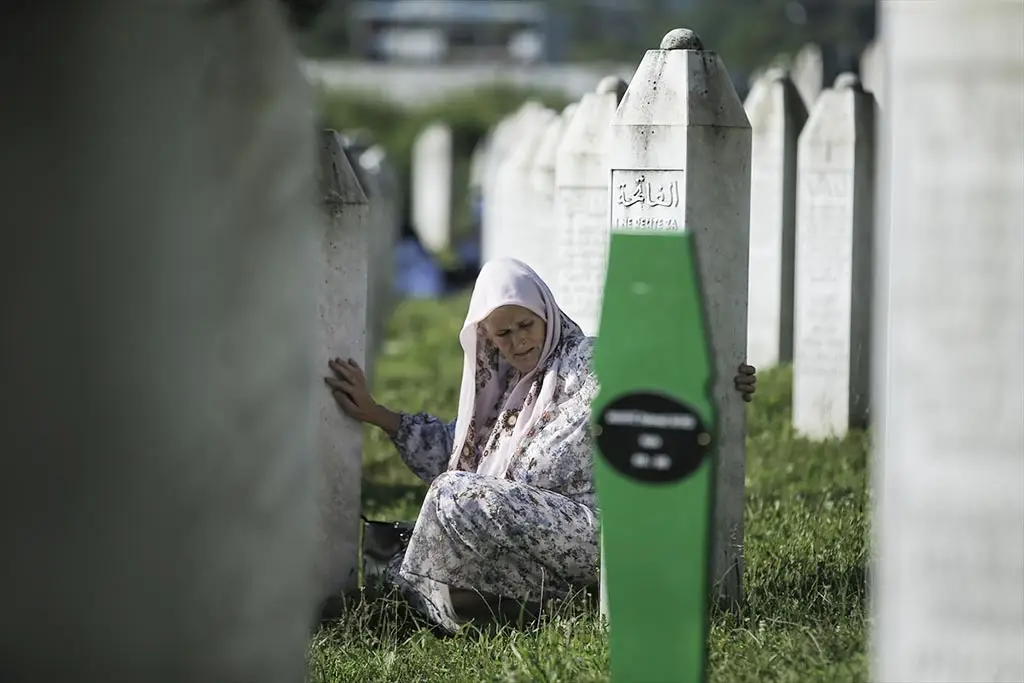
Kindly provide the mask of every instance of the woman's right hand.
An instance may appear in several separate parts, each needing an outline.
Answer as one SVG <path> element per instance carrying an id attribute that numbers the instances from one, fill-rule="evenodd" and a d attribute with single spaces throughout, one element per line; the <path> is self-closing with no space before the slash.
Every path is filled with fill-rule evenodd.
<path id="1" fill-rule="evenodd" d="M 337 358 L 329 361 L 329 367 L 333 375 L 325 378 L 325 382 L 331 390 L 335 400 L 345 414 L 361 422 L 374 422 L 379 407 L 370 394 L 365 375 L 361 367 L 353 359 L 344 360 Z"/>

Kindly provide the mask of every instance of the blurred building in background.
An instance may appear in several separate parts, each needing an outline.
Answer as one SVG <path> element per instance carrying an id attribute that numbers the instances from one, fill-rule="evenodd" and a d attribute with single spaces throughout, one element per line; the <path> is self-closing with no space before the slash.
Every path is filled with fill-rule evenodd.
<path id="1" fill-rule="evenodd" d="M 352 4 L 349 16 L 349 38 L 353 56 L 376 61 L 431 62 L 485 61 L 533 63 L 550 61 L 560 56 L 559 44 L 564 44 L 564 31 L 560 31 L 558 17 L 549 4 L 540 0 L 361 0 Z"/>

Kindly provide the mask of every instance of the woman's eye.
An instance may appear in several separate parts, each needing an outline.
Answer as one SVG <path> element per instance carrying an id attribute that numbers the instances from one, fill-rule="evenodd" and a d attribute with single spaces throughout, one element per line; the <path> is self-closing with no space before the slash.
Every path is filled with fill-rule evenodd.
<path id="1" fill-rule="evenodd" d="M 527 329 L 533 325 L 533 321 L 531 319 L 530 321 L 526 321 L 520 324 L 521 329 Z"/>
<path id="2" fill-rule="evenodd" d="M 509 330 L 503 330 L 499 332 L 498 332 L 496 336 L 500 337 L 504 337 L 508 335 L 509 334 Z"/>

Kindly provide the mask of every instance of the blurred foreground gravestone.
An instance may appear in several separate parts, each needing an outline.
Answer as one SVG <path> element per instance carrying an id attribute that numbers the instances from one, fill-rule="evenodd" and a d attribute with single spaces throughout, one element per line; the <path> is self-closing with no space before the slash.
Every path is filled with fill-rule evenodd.
<path id="1" fill-rule="evenodd" d="M 885 683 L 934 682 L 1016 683 L 1024 679 L 1024 370 L 1020 360 L 1024 341 L 1024 3 L 993 0 L 969 2 L 882 2 L 881 25 L 889 73 L 884 107 L 879 190 L 873 405 L 877 428 L 874 469 L 874 545 L 879 558 L 874 580 L 874 680 Z"/>
<path id="2" fill-rule="evenodd" d="M 747 262 L 749 213 L 751 132 L 743 107 L 717 54 L 703 49 L 694 33 L 680 29 L 667 34 L 660 49 L 647 51 L 612 120 L 609 163 L 611 170 L 611 231 L 615 232 L 691 232 L 703 290 L 709 339 L 715 358 L 709 400 L 717 407 L 717 466 L 710 574 L 715 599 L 734 604 L 741 599 L 745 446 L 745 405 L 732 384 L 737 368 L 745 358 L 747 271 L 734 265 Z M 673 499 L 673 484 L 654 484 L 646 497 L 636 497 L 636 508 L 605 508 L 602 498 L 602 526 L 606 572 L 608 579 L 608 609 L 614 641 L 618 606 L 628 602 L 627 593 L 616 593 L 616 585 L 629 580 L 655 591 L 656 585 L 641 577 L 655 565 L 669 567 L 676 562 L 665 557 L 682 552 L 688 520 L 652 506 Z M 632 543 L 638 524 L 652 524 L 662 540 L 652 545 Z M 656 548 L 657 559 L 635 551 L 639 547 Z M 609 325 L 602 316 L 601 338 Z M 644 290 L 642 278 L 635 285 Z"/>
<path id="3" fill-rule="evenodd" d="M 317 301 L 319 319 L 316 362 L 326 376 L 328 361 L 335 358 L 352 359 L 364 367 L 366 362 L 368 265 L 369 261 L 368 237 L 369 225 L 368 200 L 344 150 L 342 136 L 328 129 L 320 135 L 320 192 L 326 216 L 325 229 L 318 244 Z M 361 497 L 360 492 L 363 437 L 362 425 L 343 414 L 330 392 L 318 388 L 315 395 L 317 406 L 317 451 L 319 455 L 318 505 L 320 513 L 320 550 L 317 569 L 321 599 L 333 598 L 357 588 Z"/>
<path id="4" fill-rule="evenodd" d="M 0 271 L 0 374 L 6 394 L 0 417 L 3 470 L 0 476 L 0 679 L 22 683 L 65 681 L 116 683 L 298 683 L 303 681 L 310 622 L 315 613 L 316 500 L 312 402 L 322 388 L 314 358 L 316 321 L 314 268 L 317 230 L 324 222 L 316 203 L 316 143 L 313 94 L 302 75 L 279 3 L 267 0 L 194 7 L 195 3 L 123 2 L 13 5 L 0 20 L 0 78 L 18 84 L 17 106 L 0 109 L 6 140 L 0 148 L 0 191 L 3 195 L 6 263 Z"/>
<path id="5" fill-rule="evenodd" d="M 844 436 L 849 428 L 865 428 L 868 421 L 873 264 L 872 256 L 875 213 L 875 184 L 876 104 L 872 95 L 864 91 L 855 74 L 840 74 L 834 86 L 820 93 L 799 141 L 798 204 L 796 237 L 792 419 L 795 431 L 813 439 Z"/>

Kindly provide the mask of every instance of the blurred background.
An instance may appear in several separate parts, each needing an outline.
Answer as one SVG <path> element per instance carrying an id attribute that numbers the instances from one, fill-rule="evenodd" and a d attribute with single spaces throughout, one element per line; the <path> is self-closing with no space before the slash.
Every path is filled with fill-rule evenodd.
<path id="1" fill-rule="evenodd" d="M 320 90 L 324 127 L 337 130 L 384 154 L 398 184 L 397 218 L 402 226 L 395 283 L 401 294 L 425 295 L 471 282 L 479 257 L 480 204 L 471 177 L 471 157 L 493 126 L 529 98 L 556 110 L 590 92 L 603 76 L 614 74 L 629 79 L 646 50 L 656 48 L 667 29 L 680 26 L 696 29 L 706 47 L 722 55 L 741 98 L 745 98 L 754 76 L 770 64 L 790 65 L 803 47 L 815 46 L 823 83 L 828 84 L 842 71 L 859 72 L 858 57 L 875 36 L 876 2 L 868 0 L 332 0 L 299 39 L 308 74 Z M 412 151 L 418 134 L 437 121 L 451 129 L 452 189 L 448 245 L 439 249 L 419 249 L 411 195 Z"/>

